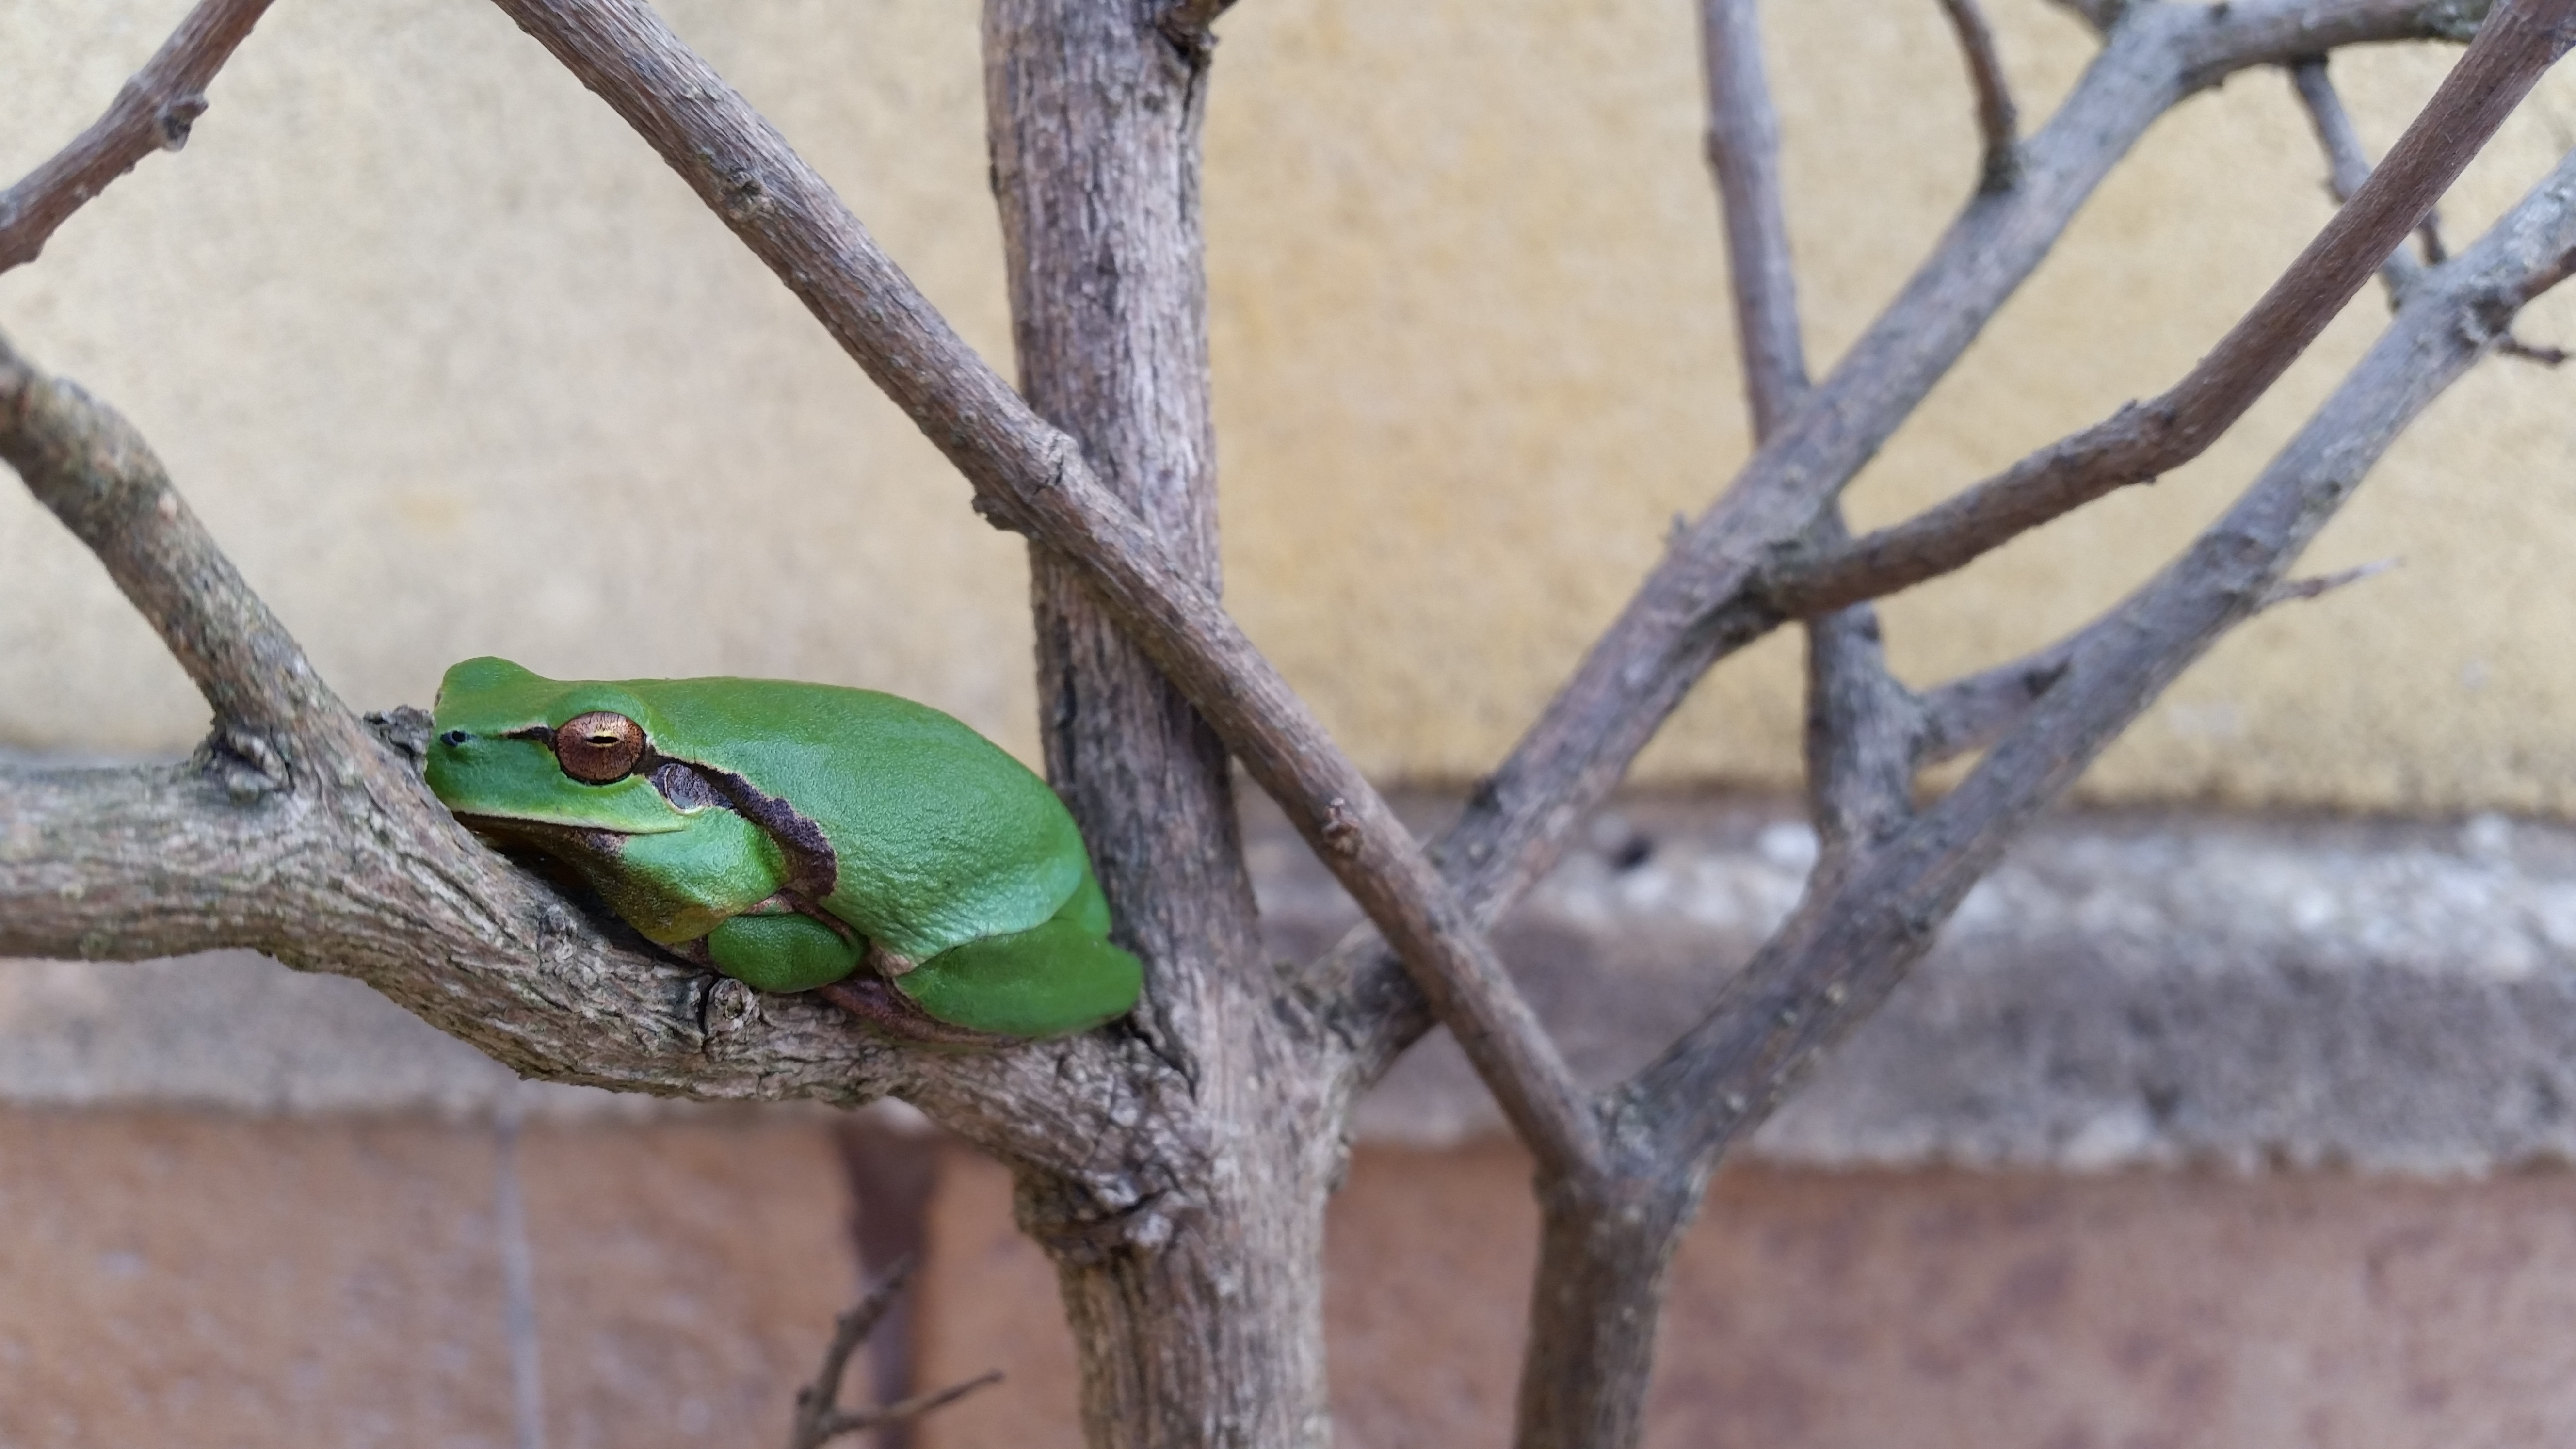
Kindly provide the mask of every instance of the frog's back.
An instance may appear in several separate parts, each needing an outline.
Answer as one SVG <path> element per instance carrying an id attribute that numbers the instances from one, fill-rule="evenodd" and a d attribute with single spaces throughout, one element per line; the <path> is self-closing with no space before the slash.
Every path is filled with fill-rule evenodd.
<path id="1" fill-rule="evenodd" d="M 816 821 L 834 847 L 838 879 L 823 905 L 890 949 L 921 959 L 968 940 L 1027 929 L 1053 917 L 1090 877 L 1087 858 L 1075 823 L 1048 785 L 1014 757 L 961 722 L 929 706 L 880 692 L 829 685 L 724 678 L 622 682 L 653 709 L 667 738 L 654 741 L 664 755 L 729 771 Z"/>

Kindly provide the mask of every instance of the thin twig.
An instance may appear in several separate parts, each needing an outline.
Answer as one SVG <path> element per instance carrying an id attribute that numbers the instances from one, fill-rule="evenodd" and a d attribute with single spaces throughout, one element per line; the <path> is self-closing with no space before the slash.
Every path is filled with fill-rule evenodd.
<path id="1" fill-rule="evenodd" d="M 1777 432 L 1809 386 L 1783 205 L 1776 112 L 1769 99 L 1757 8 L 1752 0 L 1701 0 L 1703 55 L 1708 115 L 1706 153 L 1719 189 L 1744 386 L 1757 442 Z"/>
<path id="2" fill-rule="evenodd" d="M 2059 794 L 2194 660 L 2271 598 L 2288 567 L 2405 427 L 2494 345 L 2493 310 L 2576 238 L 2576 156 L 2570 157 L 2476 246 L 2432 273 L 2374 348 L 2229 510 L 2158 576 L 2083 634 L 2037 705 L 1958 787 L 1830 891 L 1815 893 L 1724 991 L 1719 1006 L 1626 1090 L 1628 1112 L 1669 1151 L 1700 1165 L 1762 1120 L 1798 1071 L 1884 998 L 2022 826 Z"/>
<path id="3" fill-rule="evenodd" d="M 821 1437 L 811 1442 L 818 1445 L 834 1437 L 915 1419 L 960 1400 L 982 1389 L 1004 1381 L 1003 1371 L 996 1369 L 946 1388 L 912 1396 L 882 1408 L 837 1412 L 823 1423 Z"/>
<path id="4" fill-rule="evenodd" d="M 2259 613 L 2284 604 L 2312 600 L 2397 568 L 2400 560 L 2393 557 L 2371 561 L 2326 574 L 2279 581 L 2257 601 L 2254 612 Z"/>
<path id="5" fill-rule="evenodd" d="M 1562 1058 L 1463 906 L 1398 818 L 1216 600 L 1175 564 L 1162 541 L 1104 486 L 1069 439 L 1041 419 L 957 334 L 875 243 L 846 205 L 760 114 L 638 0 L 495 0 L 497 4 L 635 128 L 798 296 L 853 357 L 976 487 L 978 510 L 1079 565 L 1089 585 L 1209 721 L 1388 939 L 1536 1155 L 1570 1173 L 1603 1161 L 1599 1126 Z"/>
<path id="6" fill-rule="evenodd" d="M 1784 568 L 1763 590 L 1774 609 L 1800 617 L 1902 589 L 1961 567 L 2002 543 L 2124 485 L 2145 481 L 2197 457 L 2268 390 L 2405 238 L 2576 35 L 2576 0 L 2505 0 L 2390 154 L 2273 286 L 2199 364 L 2168 392 L 2048 447 L 1944 504 L 1821 559 Z"/>
<path id="7" fill-rule="evenodd" d="M 201 0 L 153 56 L 121 89 L 105 113 L 65 148 L 0 195 L 0 273 L 37 258 L 48 239 L 71 214 L 154 151 L 183 148 L 193 124 L 207 108 L 205 88 L 268 7 L 272 0 Z"/>
<path id="8" fill-rule="evenodd" d="M 1978 0 L 1940 0 L 1959 41 L 1976 99 L 1976 113 L 1984 148 L 1980 189 L 1991 191 L 2008 190 L 2018 179 L 2017 111 L 1993 35 Z"/>
<path id="9" fill-rule="evenodd" d="M 815 1377 L 798 1390 L 787 1449 L 815 1449 L 842 1435 L 920 1417 L 1003 1379 L 998 1369 L 940 1390 L 908 1397 L 891 1405 L 858 1410 L 841 1410 L 838 1402 L 848 1362 L 892 1308 L 918 1268 L 917 1260 L 908 1254 L 897 1260 L 855 1306 L 839 1316 Z"/>
<path id="10" fill-rule="evenodd" d="M 2117 608 L 2063 638 L 2018 659 L 1957 679 L 1922 695 L 1925 726 L 1921 763 L 1929 765 L 1990 747 L 2019 725 L 2049 691 L 2064 679 L 2074 661 L 2100 646 L 2106 632 L 2123 626 L 2124 616 Z M 2257 605 L 2257 612 L 2317 597 L 2396 568 L 2401 560 L 2390 557 L 2321 576 L 2285 581 L 2273 587 Z"/>
<path id="11" fill-rule="evenodd" d="M 854 1307 L 839 1315 L 814 1378 L 799 1388 L 795 1400 L 796 1410 L 789 1440 L 789 1449 L 810 1449 L 824 1441 L 823 1428 L 837 1412 L 848 1361 L 894 1305 L 917 1269 L 918 1259 L 908 1253 L 895 1261 Z"/>
<path id="12" fill-rule="evenodd" d="M 2329 76 L 2326 57 L 2316 56 L 2294 63 L 2290 70 L 2293 83 L 2329 163 L 2329 193 L 2339 206 L 2348 203 L 2366 181 L 2372 168 L 2356 131 Z M 2381 265 L 2381 275 L 2393 307 L 2401 301 L 2405 289 L 2424 265 L 2400 246 Z M 2428 251 L 2438 260 L 2439 241 L 2430 211 L 2417 233 L 2427 240 Z"/>

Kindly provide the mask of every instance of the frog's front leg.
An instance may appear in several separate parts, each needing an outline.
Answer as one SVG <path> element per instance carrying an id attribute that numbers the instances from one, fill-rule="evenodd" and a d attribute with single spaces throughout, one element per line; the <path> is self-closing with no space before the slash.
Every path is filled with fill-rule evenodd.
<path id="1" fill-rule="evenodd" d="M 717 924 L 705 937 L 708 959 L 718 970 L 761 991 L 785 994 L 806 991 L 846 978 L 858 967 L 866 942 L 799 911 L 779 910 L 736 914 Z"/>
<path id="2" fill-rule="evenodd" d="M 948 1025 L 931 1016 L 889 983 L 891 975 L 910 965 L 877 950 L 854 933 L 788 907 L 733 916 L 717 925 L 703 940 L 705 963 L 759 991 L 783 994 L 811 991 L 842 1007 L 884 1037 L 917 1045 L 951 1047 L 990 1047 L 1014 1044 L 1021 1038 Z"/>

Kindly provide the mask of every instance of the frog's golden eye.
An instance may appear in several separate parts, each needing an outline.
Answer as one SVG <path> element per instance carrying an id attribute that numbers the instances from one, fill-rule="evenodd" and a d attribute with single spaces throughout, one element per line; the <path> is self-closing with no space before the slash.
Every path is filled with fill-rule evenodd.
<path id="1" fill-rule="evenodd" d="M 579 716 L 558 727 L 553 734 L 553 750 L 564 773 L 579 782 L 598 785 L 619 781 L 631 773 L 644 753 L 645 735 L 641 726 L 626 716 L 601 710 Z"/>

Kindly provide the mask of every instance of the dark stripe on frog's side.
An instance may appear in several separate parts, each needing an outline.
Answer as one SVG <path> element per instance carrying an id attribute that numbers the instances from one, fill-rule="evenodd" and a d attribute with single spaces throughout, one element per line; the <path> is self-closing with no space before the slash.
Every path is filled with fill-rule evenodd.
<path id="1" fill-rule="evenodd" d="M 779 846 L 789 868 L 788 891 L 811 903 L 828 895 L 837 882 L 837 856 L 818 825 L 778 797 L 765 795 L 738 775 L 712 767 L 658 756 L 648 781 L 673 808 L 690 812 L 713 808 L 736 811 L 760 826 Z"/>
<path id="2" fill-rule="evenodd" d="M 651 777 L 655 787 L 676 805 L 680 803 L 663 784 L 665 772 L 683 768 L 698 777 L 697 786 L 709 788 L 720 794 L 726 804 L 758 825 L 778 845 L 788 867 L 788 890 L 818 902 L 832 895 L 838 880 L 838 856 L 820 826 L 780 797 L 766 794 L 738 774 L 701 763 L 665 759 Z"/>

